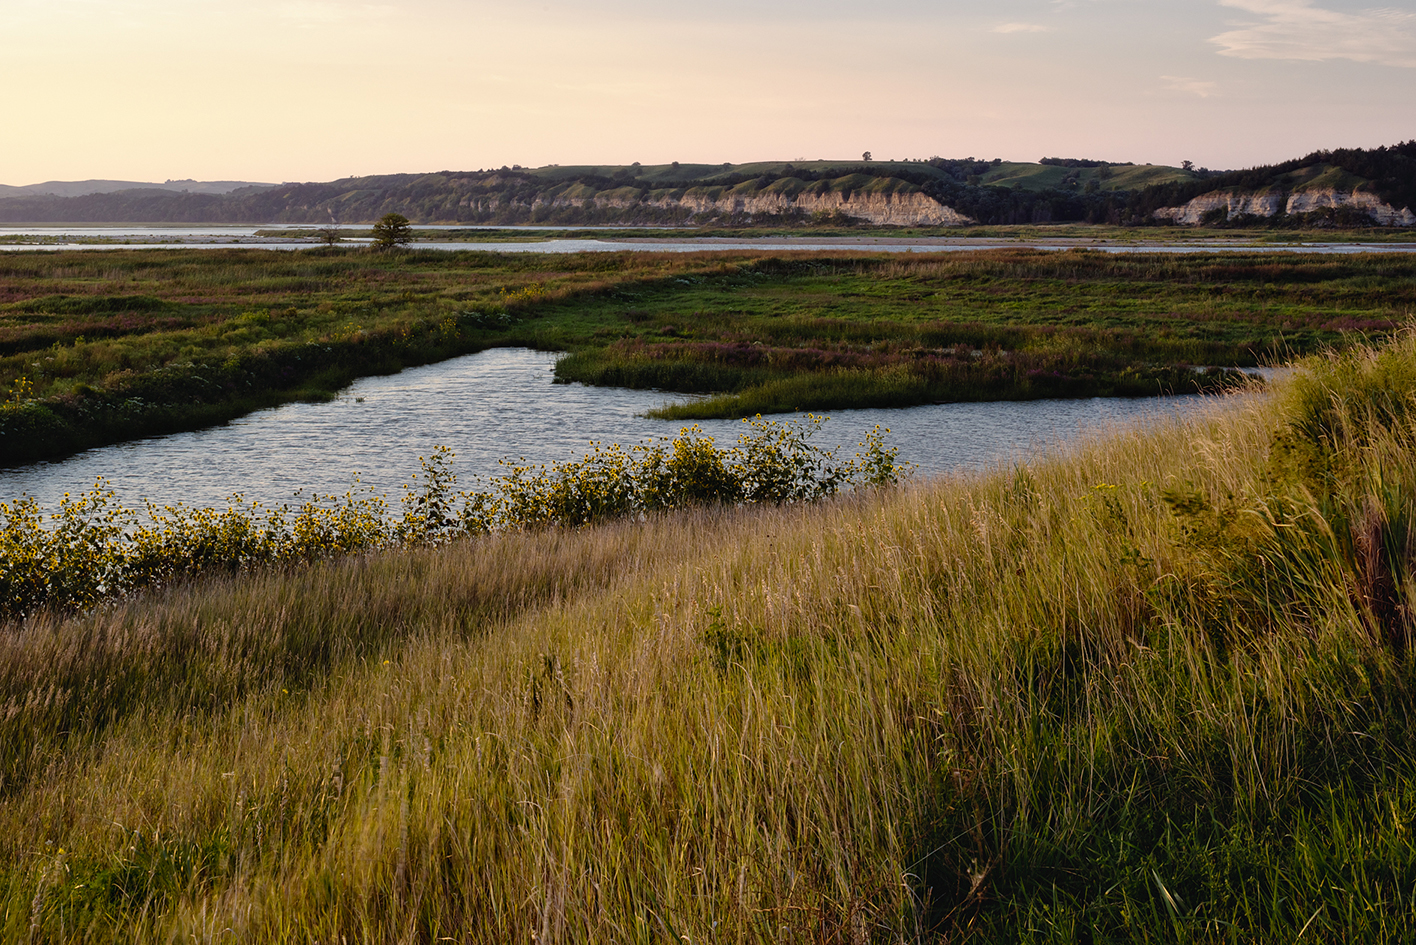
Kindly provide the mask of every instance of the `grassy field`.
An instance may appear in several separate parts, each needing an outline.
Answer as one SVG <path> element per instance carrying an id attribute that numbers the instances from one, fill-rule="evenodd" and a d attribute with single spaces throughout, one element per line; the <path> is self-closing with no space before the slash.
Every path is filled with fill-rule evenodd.
<path id="1" fill-rule="evenodd" d="M 1416 257 L 1229 254 L 1124 255 L 1018 250 L 907 257 L 837 252 L 778 256 L 758 253 L 515 255 L 470 252 L 379 254 L 338 249 L 279 254 L 249 250 L 6 254 L 0 262 L 0 463 L 22 463 L 99 444 L 222 422 L 251 410 L 294 399 L 327 397 L 353 379 L 504 344 L 570 351 L 557 370 L 560 380 L 718 394 L 673 414 L 684 418 L 966 400 L 1151 394 L 1220 388 L 1234 378 L 1192 370 L 1196 366 L 1248 366 L 1388 331 L 1416 309 Z"/>
<path id="2" fill-rule="evenodd" d="M 1416 912 L 1416 778 L 1411 607 L 1416 603 L 1416 335 L 1321 360 L 1276 393 L 1238 395 L 1198 419 L 1082 444 L 1074 455 L 982 476 L 862 492 L 821 503 L 689 511 L 587 527 L 516 530 L 419 550 L 378 553 L 186 583 L 76 615 L 37 614 L 0 630 L 0 936 L 8 940 L 510 941 L 881 942 L 1409 941 Z"/>

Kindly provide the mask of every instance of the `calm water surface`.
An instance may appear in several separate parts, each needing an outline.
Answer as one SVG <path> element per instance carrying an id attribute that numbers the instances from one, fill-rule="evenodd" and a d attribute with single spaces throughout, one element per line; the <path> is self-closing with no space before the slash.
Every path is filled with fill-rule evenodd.
<path id="1" fill-rule="evenodd" d="M 220 427 L 94 449 L 66 460 L 0 472 L 0 501 L 28 494 L 52 508 L 66 492 L 81 492 L 103 476 L 130 508 L 148 498 L 160 504 L 218 505 L 237 492 L 268 505 L 291 501 L 297 493 L 343 494 L 358 472 L 363 483 L 395 500 L 419 461 L 439 444 L 454 449 L 461 488 L 500 473 L 503 457 L 541 463 L 580 458 L 591 440 L 629 444 L 676 434 L 682 423 L 647 419 L 640 414 L 679 395 L 551 383 L 556 355 L 522 349 L 496 349 L 391 375 L 359 380 L 330 403 L 288 405 L 252 414 Z M 823 446 L 856 445 L 877 423 L 892 429 L 889 441 L 926 476 L 983 468 L 1063 444 L 1087 430 L 1200 410 L 1210 399 L 1189 396 L 1169 398 L 1064 400 L 937 405 L 895 410 L 834 411 L 814 442 Z M 744 428 L 739 421 L 706 421 L 699 425 L 725 446 Z"/>
<path id="2" fill-rule="evenodd" d="M 470 250 L 505 253 L 666 252 L 741 251 L 774 252 L 860 251 L 918 253 L 940 253 L 1008 248 L 1026 248 L 1054 251 L 1085 248 L 1111 253 L 1280 252 L 1339 254 L 1416 251 L 1416 242 L 1398 243 L 1319 242 L 1287 244 L 1262 243 L 1242 237 L 1160 241 L 1097 239 L 1070 237 L 1055 239 L 992 239 L 961 237 L 785 237 L 739 238 L 728 237 L 658 238 L 648 236 L 616 239 L 542 239 L 520 242 L 421 241 L 412 245 L 414 249 L 447 251 Z M 290 231 L 309 231 L 315 224 L 275 224 L 263 226 L 145 226 L 141 225 L 79 226 L 0 226 L 0 251 L 149 249 L 162 248 L 215 249 L 238 247 L 290 250 L 309 249 L 317 241 L 285 234 Z M 593 226 L 537 226 L 493 227 L 473 225 L 413 226 L 414 230 L 448 231 L 513 230 L 536 232 L 601 229 Z M 368 237 L 350 235 L 343 244 L 352 247 L 372 242 Z M 610 226 L 603 229 L 652 231 L 663 228 Z M 339 228 L 363 234 L 368 225 L 343 225 Z"/>

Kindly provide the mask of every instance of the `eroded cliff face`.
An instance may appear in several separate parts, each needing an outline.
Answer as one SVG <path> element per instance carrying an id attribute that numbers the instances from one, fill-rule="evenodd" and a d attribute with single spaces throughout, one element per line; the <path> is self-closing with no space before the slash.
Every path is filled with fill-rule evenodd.
<path id="1" fill-rule="evenodd" d="M 1258 193 L 1234 193 L 1216 192 L 1196 197 L 1183 206 L 1163 208 L 1154 212 L 1153 218 L 1183 225 L 1197 225 L 1210 213 L 1223 208 L 1225 221 L 1248 215 L 1261 218 L 1271 218 L 1280 214 L 1297 215 L 1325 210 L 1350 208 L 1366 214 L 1373 222 L 1381 225 L 1402 226 L 1416 226 L 1416 214 L 1409 208 L 1397 209 L 1379 199 L 1375 194 L 1359 191 L 1355 192 L 1326 188 L 1286 193 L 1277 190 Z"/>
<path id="2" fill-rule="evenodd" d="M 1290 214 L 1311 212 L 1329 208 L 1351 207 L 1365 212 L 1375 222 L 1382 225 L 1403 226 L 1416 226 L 1416 215 L 1410 208 L 1396 209 L 1389 204 L 1383 202 L 1374 194 L 1363 192 L 1347 193 L 1331 190 L 1297 192 L 1289 197 L 1285 211 Z"/>
<path id="3" fill-rule="evenodd" d="M 1205 216 L 1218 209 L 1224 209 L 1226 220 L 1245 215 L 1249 215 L 1267 218 L 1282 212 L 1285 205 L 1285 196 L 1281 191 L 1256 194 L 1214 192 L 1197 197 L 1180 207 L 1163 208 L 1154 212 L 1154 218 L 1184 225 L 1194 225 L 1200 223 Z"/>
<path id="4" fill-rule="evenodd" d="M 539 209 L 576 208 L 615 212 L 631 219 L 637 209 L 646 208 L 675 217 L 689 218 L 810 216 L 817 214 L 840 214 L 853 219 L 880 225 L 908 225 L 953 226 L 973 223 L 972 219 L 920 192 L 894 193 L 801 193 L 794 195 L 768 192 L 745 195 L 729 194 L 714 196 L 689 192 L 680 196 L 640 198 L 612 196 L 559 196 L 550 199 L 538 198 L 531 203 L 509 202 L 506 206 L 522 207 L 529 213 Z M 465 200 L 463 204 L 493 213 L 504 206 L 494 198 L 490 200 Z"/>
<path id="5" fill-rule="evenodd" d="M 715 199 L 687 194 L 676 200 L 655 201 L 655 205 L 668 209 L 675 206 L 690 210 L 693 214 L 740 216 L 835 213 L 874 224 L 891 225 L 936 225 L 951 226 L 972 223 L 971 219 L 919 192 L 876 194 L 853 193 L 847 196 L 837 192 L 823 194 L 801 193 L 794 197 L 771 193 L 746 196 L 726 196 Z"/>

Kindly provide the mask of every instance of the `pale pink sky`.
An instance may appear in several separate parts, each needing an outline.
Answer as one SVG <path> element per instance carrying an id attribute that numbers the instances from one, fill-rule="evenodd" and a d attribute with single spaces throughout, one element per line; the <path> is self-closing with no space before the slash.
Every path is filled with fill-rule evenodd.
<path id="1" fill-rule="evenodd" d="M 878 158 L 966 156 L 1028 160 L 1054 155 L 1230 168 L 1280 160 L 1325 147 L 1374 146 L 1416 137 L 1416 0 L 1377 7 L 1343 0 L 874 0 L 733 0 L 679 4 L 645 0 L 534 0 L 524 3 L 431 0 L 0 0 L 0 184 L 79 179 L 326 180 L 354 174 L 548 164 L 851 158 L 868 149 Z"/>

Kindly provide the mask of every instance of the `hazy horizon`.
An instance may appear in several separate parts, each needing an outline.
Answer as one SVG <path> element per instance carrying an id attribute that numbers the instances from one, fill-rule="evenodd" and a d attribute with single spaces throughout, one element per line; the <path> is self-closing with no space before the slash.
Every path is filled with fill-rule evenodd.
<path id="1" fill-rule="evenodd" d="M 722 1 L 677 11 L 639 0 L 522 3 L 413 0 L 397 4 L 335 0 L 9 0 L 0 11 L 7 55 L 0 65 L 12 145 L 0 152 L 0 180 L 12 186 L 80 180 L 325 181 L 353 176 L 481 167 L 856 158 L 868 149 L 877 160 L 969 156 L 1033 162 L 1044 155 L 1233 169 L 1276 162 L 1324 148 L 1386 146 L 1416 135 L 1416 0 L 1376 6 L 1342 0 L 1000 0 L 989 4 L 884 0 L 865 11 L 839 0 Z"/>

